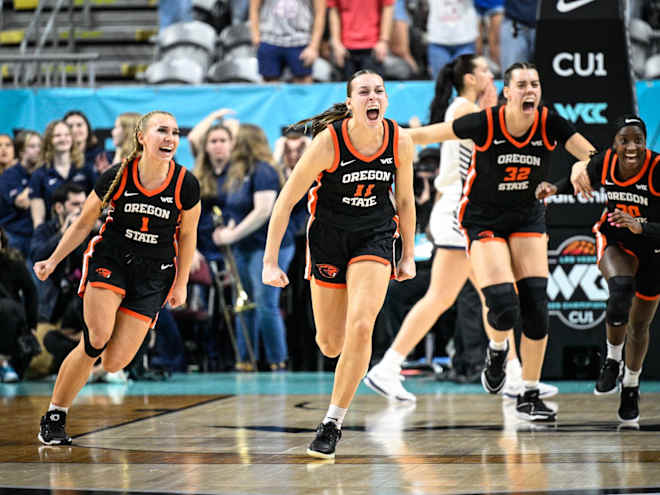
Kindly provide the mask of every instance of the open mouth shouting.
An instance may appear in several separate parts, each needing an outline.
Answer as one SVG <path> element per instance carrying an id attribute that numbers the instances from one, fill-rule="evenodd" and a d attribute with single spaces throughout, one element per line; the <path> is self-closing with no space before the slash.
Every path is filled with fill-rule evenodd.
<path id="1" fill-rule="evenodd" d="M 378 122 L 380 114 L 380 108 L 378 104 L 369 104 L 366 111 L 367 122 L 370 124 L 375 124 Z"/>
<path id="2" fill-rule="evenodd" d="M 536 102 L 534 96 L 530 96 L 523 99 L 522 106 L 523 113 L 529 113 L 534 111 L 535 109 L 535 104 Z"/>

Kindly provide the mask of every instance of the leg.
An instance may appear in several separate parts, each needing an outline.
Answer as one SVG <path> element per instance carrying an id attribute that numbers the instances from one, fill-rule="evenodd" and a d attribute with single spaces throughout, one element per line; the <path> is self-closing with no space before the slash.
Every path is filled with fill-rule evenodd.
<path id="1" fill-rule="evenodd" d="M 121 311 L 120 310 L 117 314 L 114 330 L 102 359 L 103 369 L 111 374 L 121 370 L 129 364 L 142 344 L 149 329 L 149 322 L 135 317 Z"/>
<path id="2" fill-rule="evenodd" d="M 240 357 L 240 362 L 235 364 L 238 370 L 252 371 L 253 369 L 246 340 L 246 333 L 254 354 L 255 364 L 259 362 L 259 354 L 260 346 L 258 329 L 256 324 L 258 307 L 235 315 L 234 323 L 236 331 L 236 339 Z M 250 250 L 237 249 L 232 249 L 236 264 L 238 274 L 231 274 L 239 277 L 244 289 L 248 295 L 251 301 L 256 303 L 255 289 L 252 284 L 253 280 L 250 271 Z M 236 288 L 232 291 L 236 293 Z"/>
<path id="3" fill-rule="evenodd" d="M 490 16 L 488 23 L 488 33 L 489 55 L 492 60 L 496 62 L 500 62 L 500 34 L 503 15 L 500 11 Z"/>

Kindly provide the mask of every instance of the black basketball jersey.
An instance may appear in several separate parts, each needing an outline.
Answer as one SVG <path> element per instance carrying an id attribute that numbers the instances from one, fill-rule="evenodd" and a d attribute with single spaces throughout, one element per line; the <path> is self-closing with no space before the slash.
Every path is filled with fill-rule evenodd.
<path id="1" fill-rule="evenodd" d="M 547 131 L 548 107 L 542 107 L 537 109 L 534 121 L 526 136 L 522 138 L 515 138 L 508 132 L 505 122 L 505 106 L 500 106 L 484 110 L 487 126 L 485 141 L 461 131 L 457 131 L 461 125 L 455 125 L 454 130 L 461 133 L 460 138 L 474 138 L 475 146 L 472 161 L 464 189 L 464 196 L 471 202 L 487 207 L 494 206 L 498 208 L 521 207 L 531 207 L 536 200 L 535 191 L 538 184 L 547 178 L 550 164 L 550 152 L 557 146 L 557 141 L 549 137 Z"/>
<path id="2" fill-rule="evenodd" d="M 606 209 L 598 222 L 594 227 L 594 231 L 601 232 L 610 238 L 625 242 L 629 240 L 639 242 L 640 236 L 631 232 L 626 228 L 619 228 L 611 226 L 607 223 L 607 212 L 617 209 L 624 211 L 641 223 L 654 222 L 660 222 L 660 170 L 656 171 L 660 158 L 660 154 L 648 149 L 642 166 L 636 175 L 626 180 L 620 180 L 617 168 L 618 156 L 611 148 L 593 157 L 587 166 L 587 170 L 593 184 L 600 183 L 605 188 L 607 196 Z M 660 245 L 660 241 L 645 237 L 653 246 Z M 654 181 L 654 172 L 656 176 Z"/>
<path id="3" fill-rule="evenodd" d="M 199 191 L 197 186 L 197 200 L 194 191 L 186 191 L 185 200 L 182 200 L 182 189 L 186 175 L 190 176 L 187 185 L 196 184 L 196 179 L 181 166 L 171 161 L 167 178 L 161 186 L 152 190 L 145 189 L 140 183 L 138 173 L 138 157 L 125 167 L 119 183 L 111 197 L 109 214 L 100 231 L 101 236 L 121 248 L 125 246 L 126 251 L 141 256 L 160 259 L 171 259 L 178 254 L 178 232 L 182 210 L 191 208 L 199 200 Z M 118 168 L 113 167 L 100 178 L 95 189 L 101 200 Z"/>
<path id="4" fill-rule="evenodd" d="M 334 143 L 335 158 L 332 166 L 320 174 L 308 195 L 309 212 L 312 216 L 337 227 L 349 231 L 356 231 L 378 226 L 392 220 L 395 215 L 392 187 L 398 165 L 397 149 L 398 137 L 398 125 L 389 119 L 384 119 L 384 133 L 382 147 L 372 156 L 364 156 L 353 147 L 348 135 L 348 118 L 334 122 L 328 127 Z"/>

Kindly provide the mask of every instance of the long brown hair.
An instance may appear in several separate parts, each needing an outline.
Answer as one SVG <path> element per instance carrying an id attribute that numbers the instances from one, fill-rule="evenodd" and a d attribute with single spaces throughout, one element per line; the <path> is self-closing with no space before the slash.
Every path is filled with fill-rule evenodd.
<path id="1" fill-rule="evenodd" d="M 65 121 L 71 116 L 78 116 L 82 118 L 86 125 L 88 134 L 86 140 L 84 144 L 84 150 L 86 151 L 91 149 L 98 144 L 98 139 L 95 134 L 94 134 L 89 120 L 84 113 L 80 110 L 73 110 L 66 112 L 62 118 L 63 121 Z"/>
<path id="2" fill-rule="evenodd" d="M 273 166 L 273 156 L 266 136 L 263 130 L 258 126 L 251 124 L 241 124 L 231 156 L 231 164 L 227 172 L 227 179 L 223 187 L 225 191 L 231 192 L 235 192 L 247 176 L 253 173 L 257 162 L 265 162 Z M 284 183 L 280 173 L 280 184 Z"/>
<path id="3" fill-rule="evenodd" d="M 306 127 L 309 124 L 311 124 L 311 130 L 314 137 L 329 125 L 336 121 L 350 116 L 350 111 L 346 103 L 335 103 L 325 111 L 310 118 L 304 119 L 290 126 L 290 128 Z M 353 80 L 362 75 L 367 74 L 375 74 L 382 77 L 378 72 L 368 69 L 362 69 L 354 73 L 347 82 L 346 91 L 347 97 L 351 97 L 352 84 Z"/>
<path id="4" fill-rule="evenodd" d="M 200 187 L 200 196 L 203 198 L 214 198 L 218 195 L 217 182 L 214 172 L 211 160 L 206 149 L 209 137 L 213 131 L 222 130 L 227 134 L 231 141 L 233 137 L 231 130 L 225 125 L 219 123 L 211 126 L 205 134 L 202 140 L 203 145 L 196 155 L 193 173 L 198 180 Z"/>
<path id="5" fill-rule="evenodd" d="M 47 126 L 44 132 L 39 162 L 40 166 L 49 166 L 54 162 L 55 151 L 53 141 L 54 130 L 57 125 L 62 124 L 68 128 L 72 139 L 72 144 L 70 150 L 70 159 L 75 168 L 81 169 L 84 164 L 84 156 L 80 149 L 76 146 L 71 128 L 64 120 L 52 120 Z"/>
<path id="6" fill-rule="evenodd" d="M 120 157 L 127 156 L 133 149 L 133 143 L 130 138 L 133 134 L 137 123 L 141 115 L 136 112 L 124 112 L 118 116 L 119 123 L 122 129 L 123 135 L 123 141 L 119 146 Z"/>
<path id="7" fill-rule="evenodd" d="M 132 146 L 129 155 L 123 159 L 109 188 L 102 200 L 100 211 L 103 211 L 109 202 L 112 195 L 118 184 L 125 169 L 128 164 L 133 162 L 140 154 L 144 148 L 138 139 L 138 134 L 143 133 L 146 129 L 149 121 L 153 116 L 158 114 L 167 115 L 173 118 L 175 117 L 169 112 L 159 110 L 155 110 L 142 115 L 138 120 L 136 124 L 135 129 L 132 135 Z"/>

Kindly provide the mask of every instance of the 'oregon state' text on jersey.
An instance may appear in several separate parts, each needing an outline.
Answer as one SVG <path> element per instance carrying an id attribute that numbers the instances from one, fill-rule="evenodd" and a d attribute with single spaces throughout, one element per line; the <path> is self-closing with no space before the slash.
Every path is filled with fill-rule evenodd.
<path id="1" fill-rule="evenodd" d="M 488 126 L 486 138 L 484 143 L 475 142 L 472 164 L 465 184 L 464 195 L 471 202 L 485 206 L 508 207 L 512 206 L 521 207 L 531 206 L 536 201 L 535 190 L 538 184 L 547 178 L 550 164 L 550 153 L 556 146 L 556 141 L 550 142 L 546 129 L 546 122 L 548 115 L 548 107 L 542 107 L 536 111 L 535 119 L 526 136 L 521 140 L 516 139 L 508 132 L 505 122 L 505 106 L 485 109 Z"/>
<path id="2" fill-rule="evenodd" d="M 607 206 L 600 219 L 594 227 L 594 231 L 598 237 L 602 233 L 612 240 L 617 240 L 625 243 L 629 240 L 634 242 L 640 240 L 640 235 L 631 233 L 629 229 L 610 226 L 607 222 L 607 213 L 617 209 L 627 213 L 640 223 L 653 222 L 660 222 L 660 189 L 660 185 L 657 181 L 660 171 L 655 170 L 660 160 L 660 154 L 647 149 L 644 161 L 638 173 L 625 180 L 618 179 L 616 171 L 618 159 L 617 155 L 611 148 L 592 158 L 588 166 L 588 171 L 593 184 L 600 182 L 606 191 L 607 199 Z M 660 245 L 660 241 L 645 237 L 643 238 L 652 246 Z M 656 173 L 656 183 L 652 180 Z"/>
<path id="3" fill-rule="evenodd" d="M 394 218 L 395 210 L 392 194 L 392 187 L 398 165 L 398 125 L 387 118 L 383 122 L 383 142 L 379 150 L 371 156 L 362 155 L 353 146 L 348 135 L 348 118 L 334 122 L 328 127 L 334 143 L 335 156 L 333 165 L 318 176 L 316 182 L 309 192 L 308 199 L 309 212 L 312 216 L 337 227 L 350 231 L 356 231 L 380 225 Z"/>
<path id="4" fill-rule="evenodd" d="M 138 176 L 138 158 L 125 167 L 118 185 L 111 198 L 109 214 L 100 232 L 102 237 L 138 255 L 153 258 L 172 259 L 177 253 L 178 248 L 177 243 L 182 206 L 181 201 L 181 188 L 187 170 L 171 160 L 167 177 L 162 185 L 156 189 L 147 190 L 140 184 Z"/>

